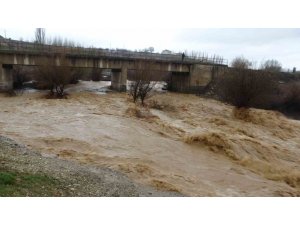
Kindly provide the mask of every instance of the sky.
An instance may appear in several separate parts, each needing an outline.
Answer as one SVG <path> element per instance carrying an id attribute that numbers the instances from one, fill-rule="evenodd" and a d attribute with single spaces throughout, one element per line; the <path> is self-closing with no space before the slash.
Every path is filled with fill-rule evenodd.
<path id="1" fill-rule="evenodd" d="M 93 46 L 101 48 L 122 48 L 132 50 L 138 50 L 151 47 L 154 47 L 155 52 L 160 52 L 166 49 L 176 52 L 191 51 L 203 52 L 209 55 L 220 55 L 230 63 L 234 57 L 242 56 L 253 62 L 258 66 L 264 61 L 270 59 L 275 59 L 281 62 L 283 68 L 290 69 L 294 67 L 300 69 L 300 29 L 276 28 L 271 29 L 259 28 L 240 28 L 236 29 L 232 28 L 211 29 L 197 28 L 190 28 L 186 29 L 180 28 L 122 28 L 105 28 L 97 29 L 87 28 L 83 29 L 77 28 L 46 28 L 46 37 L 53 37 L 58 36 L 78 42 L 86 46 Z M 33 40 L 35 28 L 0 28 L 0 35 L 15 39 Z"/>
<path id="2" fill-rule="evenodd" d="M 254 62 L 258 68 L 263 60 L 275 59 L 282 63 L 283 68 L 290 69 L 296 67 L 300 71 L 300 33 L 299 0 L 275 0 L 271 1 L 251 0 L 163 0 L 75 0 L 12 0 L 1 2 L 1 8 L 6 9 L 0 12 L 0 35 L 16 39 L 33 40 L 35 27 L 45 27 L 47 37 L 53 37 L 58 36 L 70 39 L 86 46 L 93 46 L 101 48 L 123 48 L 132 50 L 154 47 L 156 53 L 166 49 L 176 52 L 190 51 L 203 52 L 209 55 L 219 55 L 231 62 L 234 57 L 242 56 Z"/>

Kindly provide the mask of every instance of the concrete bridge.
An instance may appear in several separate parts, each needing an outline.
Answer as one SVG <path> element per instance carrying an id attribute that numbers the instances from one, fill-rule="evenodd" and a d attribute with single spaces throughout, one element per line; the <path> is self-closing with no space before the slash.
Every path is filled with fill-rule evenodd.
<path id="1" fill-rule="evenodd" d="M 138 60 L 146 61 L 150 60 L 154 62 L 154 66 L 153 70 L 163 72 L 167 72 L 171 73 L 171 86 L 173 90 L 178 91 L 188 92 L 200 86 L 204 86 L 209 83 L 213 76 L 223 70 L 227 66 L 223 59 L 219 58 L 206 58 L 208 57 L 197 58 L 185 57 L 183 61 L 181 54 L 162 54 L 154 53 L 136 52 L 125 50 L 116 50 L 73 47 L 68 47 L 44 45 L 39 45 L 34 43 L 17 41 L 5 39 L 0 39 L 0 90 L 5 90 L 12 89 L 13 84 L 12 71 L 14 65 L 38 66 L 40 62 L 55 56 L 57 66 L 59 66 L 61 57 L 64 56 L 68 59 L 69 67 L 88 68 L 111 69 L 112 73 L 112 89 L 122 91 L 126 91 L 127 75 L 128 70 L 135 70 L 134 64 Z"/>

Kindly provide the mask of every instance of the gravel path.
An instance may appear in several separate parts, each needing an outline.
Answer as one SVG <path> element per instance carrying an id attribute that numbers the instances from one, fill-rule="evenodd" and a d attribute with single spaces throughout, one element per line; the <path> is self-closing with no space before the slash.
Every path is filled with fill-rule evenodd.
<path id="1" fill-rule="evenodd" d="M 41 173 L 52 177 L 58 180 L 69 196 L 148 196 L 181 196 L 175 192 L 166 192 L 158 191 L 152 188 L 135 183 L 123 174 L 119 172 L 106 168 L 101 168 L 77 164 L 76 162 L 72 162 L 56 158 L 47 157 L 28 149 L 24 146 L 17 143 L 13 140 L 2 136 L 0 136 L 0 164 L 15 171 L 31 173 Z"/>

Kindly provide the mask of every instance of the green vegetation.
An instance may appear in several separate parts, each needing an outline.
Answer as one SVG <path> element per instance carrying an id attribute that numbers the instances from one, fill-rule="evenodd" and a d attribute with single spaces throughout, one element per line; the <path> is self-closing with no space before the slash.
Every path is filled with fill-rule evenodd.
<path id="1" fill-rule="evenodd" d="M 41 174 L 33 174 L 21 172 L 15 172 L 5 170 L 0 168 L 0 196 L 2 197 L 33 196 L 60 196 L 64 195 L 65 190 L 60 187 L 59 181 L 51 177 Z"/>
<path id="2" fill-rule="evenodd" d="M 6 172 L 0 172 L 0 185 L 11 185 L 15 183 L 15 174 L 10 173 Z"/>

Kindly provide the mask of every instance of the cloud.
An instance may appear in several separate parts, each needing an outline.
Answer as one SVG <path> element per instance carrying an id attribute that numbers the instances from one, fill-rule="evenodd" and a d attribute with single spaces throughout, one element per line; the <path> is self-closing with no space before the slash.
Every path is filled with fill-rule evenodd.
<path id="1" fill-rule="evenodd" d="M 183 29 L 177 37 L 177 43 L 185 43 L 185 47 L 188 48 L 208 52 L 212 54 L 215 53 L 221 55 L 231 61 L 234 57 L 243 55 L 245 57 L 253 61 L 260 62 L 267 59 L 276 59 L 282 62 L 283 66 L 286 67 L 291 68 L 295 66 L 300 68 L 300 44 L 300 29 L 250 29 Z"/>
<path id="2" fill-rule="evenodd" d="M 256 29 L 246 28 L 234 29 L 230 28 L 230 29 L 223 28 L 221 29 L 183 29 L 178 37 L 178 40 L 188 42 L 199 42 L 214 43 L 237 44 L 253 44 L 258 45 L 275 41 L 293 38 L 295 38 L 299 40 L 300 36 L 300 29 Z"/>

